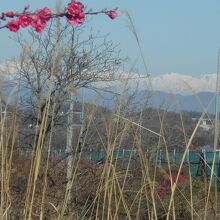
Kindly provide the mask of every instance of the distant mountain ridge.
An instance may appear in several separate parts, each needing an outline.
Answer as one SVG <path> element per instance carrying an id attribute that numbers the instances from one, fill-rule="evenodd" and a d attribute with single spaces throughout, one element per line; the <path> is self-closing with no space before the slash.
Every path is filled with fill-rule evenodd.
<path id="1" fill-rule="evenodd" d="M 203 112 L 205 107 L 206 109 L 207 107 L 208 112 L 213 114 L 215 111 L 215 93 L 207 92 L 202 92 L 198 93 L 195 95 L 185 95 L 187 96 L 176 94 L 171 94 L 163 92 L 156 91 L 152 93 L 152 97 L 150 99 L 150 105 L 155 108 L 161 107 L 172 111 L 188 111 Z"/>
<path id="2" fill-rule="evenodd" d="M 152 86 L 151 90 L 155 91 L 159 91 L 163 92 L 184 95 L 190 95 L 194 93 L 207 92 L 212 92 L 212 93 L 216 91 L 216 83 L 217 75 L 216 73 L 208 74 L 207 73 L 198 75 L 194 75 L 184 74 L 173 72 L 161 74 L 150 74 L 150 78 L 144 74 L 138 74 L 134 72 L 118 72 L 115 77 L 120 80 L 105 82 L 99 82 L 94 84 L 100 88 L 113 87 L 120 87 L 123 81 L 127 83 L 129 87 L 135 88 L 138 84 L 140 90 L 146 90 L 150 84 Z M 11 81 L 15 80 L 16 76 L 16 72 L 15 63 L 9 62 L 0 63 L 0 77 L 5 81 Z"/>
<path id="3" fill-rule="evenodd" d="M 151 81 L 153 89 L 153 92 L 151 92 L 151 97 L 149 101 L 149 106 L 155 108 L 161 108 L 166 109 L 172 111 L 192 111 L 201 112 L 210 104 L 208 111 L 213 114 L 215 110 L 215 96 L 216 78 L 216 74 L 206 74 L 199 77 L 192 76 L 188 75 L 184 75 L 176 73 L 171 73 L 158 76 L 152 76 Z M 84 98 L 86 102 L 95 103 L 106 106 L 106 107 L 113 108 L 116 102 L 116 96 L 112 93 L 105 92 L 100 90 L 98 94 L 91 90 L 86 89 L 84 92 Z M 138 81 L 139 85 L 139 89 L 135 97 L 135 102 L 137 103 L 140 102 L 141 104 L 146 93 L 146 80 L 148 80 L 143 78 Z M 15 86 L 15 82 L 10 75 L 10 80 L 5 80 L 1 87 L 3 96 L 7 99 L 14 84 Z M 106 89 L 117 93 L 120 89 L 120 85 L 113 83 Z M 134 88 L 137 81 L 138 80 L 129 82 L 129 87 Z M 21 93 L 22 95 L 29 93 L 24 88 Z M 100 88 L 104 88 L 104 82 Z M 82 92 L 79 93 L 82 99 Z M 196 95 L 192 95 L 194 90 Z M 210 103 L 211 99 L 213 101 Z"/>
<path id="4" fill-rule="evenodd" d="M 162 92 L 178 94 L 185 95 L 191 95 L 192 93 L 209 92 L 215 92 L 216 90 L 216 83 L 217 75 L 215 74 L 205 74 L 197 76 L 186 75 L 177 73 L 168 73 L 170 74 L 165 74 L 157 76 L 152 76 L 151 79 L 152 83 L 152 87 L 154 91 L 162 91 Z"/>
<path id="5" fill-rule="evenodd" d="M 202 92 L 198 93 L 195 95 L 186 95 L 174 94 L 158 91 L 154 91 L 150 93 L 150 98 L 148 102 L 148 107 L 157 108 L 167 109 L 169 111 L 177 111 L 175 112 L 184 111 L 188 111 L 203 112 L 205 107 L 206 109 L 208 106 L 208 112 L 213 114 L 215 111 L 215 93 L 207 92 Z M 106 107 L 111 108 L 115 107 L 116 100 L 116 96 L 110 93 L 103 93 L 98 95 L 95 93 L 88 90 L 84 92 L 84 98 L 86 102 L 98 103 L 99 105 L 103 105 Z M 146 91 L 138 91 L 134 98 L 134 102 L 136 103 L 140 103 L 142 104 L 145 99 L 146 95 Z"/>

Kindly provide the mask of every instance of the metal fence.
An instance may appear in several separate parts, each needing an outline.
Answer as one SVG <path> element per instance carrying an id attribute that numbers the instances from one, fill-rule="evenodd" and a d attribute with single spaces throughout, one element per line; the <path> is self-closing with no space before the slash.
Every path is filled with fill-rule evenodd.
<path id="1" fill-rule="evenodd" d="M 214 173 L 218 176 L 220 176 L 220 169 L 219 165 L 220 159 L 220 152 L 218 151 L 214 152 L 208 151 L 188 151 L 185 156 L 184 161 L 183 158 L 184 154 L 184 152 L 177 152 L 174 150 L 173 152 L 169 152 L 168 155 L 164 152 L 160 151 L 159 156 L 159 165 L 162 167 L 167 164 L 168 164 L 168 162 L 172 165 L 180 165 L 183 159 L 183 161 L 183 165 L 188 165 L 186 166 L 190 167 L 190 171 L 193 176 L 200 176 L 204 174 L 206 174 L 206 176 L 210 176 L 213 163 L 214 163 Z M 214 153 L 215 155 L 215 162 L 214 159 Z"/>
<path id="2" fill-rule="evenodd" d="M 87 150 L 89 151 L 85 151 L 74 153 L 73 152 L 74 156 L 78 156 L 83 158 L 87 158 L 95 161 L 104 159 L 108 156 L 107 155 L 106 151 L 102 150 L 95 151 L 91 150 Z M 132 157 L 137 157 L 137 152 L 136 150 L 120 149 L 118 150 L 113 151 L 113 158 L 116 159 L 120 159 Z M 22 148 L 17 151 L 19 157 L 21 157 L 28 158 L 33 156 L 34 155 L 34 151 L 31 149 L 22 149 Z M 65 150 L 52 150 L 51 153 L 51 157 L 54 158 L 64 158 L 68 157 L 69 152 L 68 154 Z"/>
<path id="3" fill-rule="evenodd" d="M 190 169 L 192 176 L 200 176 L 204 174 L 208 176 L 210 175 L 212 166 L 214 162 L 214 171 L 216 175 L 220 177 L 220 152 L 216 150 L 215 161 L 214 160 L 214 152 L 206 151 L 188 151 L 185 156 L 183 163 L 184 166 L 190 167 Z M 171 152 L 164 152 L 160 150 L 157 156 L 151 155 L 155 159 L 158 166 L 162 167 L 166 167 L 168 163 L 175 166 L 179 166 L 184 156 L 184 152 L 178 152 L 175 150 Z M 82 158 L 86 158 L 95 161 L 104 160 L 107 156 L 106 151 L 102 150 L 95 151 L 89 150 L 90 151 L 85 151 L 74 153 L 74 155 Z M 120 149 L 112 152 L 112 157 L 115 159 L 137 158 L 138 154 L 136 150 L 126 149 Z M 68 157 L 67 151 L 63 150 L 51 150 L 51 158 L 57 158 L 64 159 Z M 24 149 L 20 148 L 22 149 L 18 149 L 18 156 L 28 158 L 32 157 L 34 155 L 34 151 L 31 149 Z"/>

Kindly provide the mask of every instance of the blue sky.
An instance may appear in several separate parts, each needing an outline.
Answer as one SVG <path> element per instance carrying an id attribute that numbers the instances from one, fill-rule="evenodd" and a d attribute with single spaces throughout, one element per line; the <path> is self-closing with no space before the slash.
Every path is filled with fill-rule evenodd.
<path id="1" fill-rule="evenodd" d="M 217 64 L 217 53 L 220 46 L 220 0 L 186 0 L 182 1 L 172 0 L 95 0 L 82 0 L 82 2 L 94 9 L 101 9 L 105 7 L 112 8 L 119 6 L 121 12 L 125 10 L 129 12 L 133 19 L 140 38 L 142 47 L 146 61 L 148 65 L 149 72 L 154 75 L 162 74 L 172 72 L 194 75 L 198 75 L 208 73 L 215 73 Z M 94 30 L 98 30 L 104 33 L 111 33 L 110 37 L 116 43 L 120 43 L 122 54 L 130 57 L 131 62 L 137 58 L 139 54 L 135 40 L 131 32 L 127 26 L 127 20 L 125 15 L 122 12 L 119 19 L 112 21 L 104 16 L 98 16 L 93 18 L 91 24 Z M 10 9 L 17 10 L 22 10 L 24 4 L 30 4 L 33 9 L 35 9 L 47 6 L 54 7 L 56 0 L 2 0 L 0 3 L 0 11 L 6 11 Z M 14 34 L 10 33 L 6 30 L 0 30 L 0 46 L 1 50 L 0 57 L 0 62 L 4 62 L 5 59 L 19 54 L 18 46 L 10 39 Z M 137 63 L 137 67 L 142 72 L 142 65 Z M 69 1 L 61 1 L 65 3 Z"/>

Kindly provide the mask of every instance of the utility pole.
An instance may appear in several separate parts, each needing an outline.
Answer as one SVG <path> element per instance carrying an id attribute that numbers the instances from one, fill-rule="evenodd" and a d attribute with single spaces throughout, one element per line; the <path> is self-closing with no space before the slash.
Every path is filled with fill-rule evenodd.
<path id="1" fill-rule="evenodd" d="M 74 99 L 74 94 L 71 90 L 70 92 L 69 109 L 67 117 L 67 140 L 66 145 L 67 163 L 67 186 L 68 194 L 67 203 L 70 204 L 71 200 L 71 184 L 73 169 L 73 151 L 72 147 L 73 137 L 73 117 L 74 111 L 73 113 L 74 106 L 73 97 Z"/>
<path id="2" fill-rule="evenodd" d="M 142 143 L 142 112 L 141 115 L 139 119 L 138 126 L 139 124 L 139 139 L 140 143 L 139 141 L 141 147 Z"/>
<path id="3" fill-rule="evenodd" d="M 218 58 L 217 73 L 216 90 L 216 95 L 215 112 L 214 135 L 214 155 L 212 168 L 211 173 L 210 183 L 211 182 L 214 175 L 212 174 L 216 171 L 215 170 L 216 152 L 218 144 L 219 134 L 219 123 L 220 99 L 220 50 L 219 48 L 218 54 Z M 215 180 L 215 197 L 216 209 L 217 211 L 218 195 L 218 181 L 216 177 Z M 218 161 L 218 169 L 219 167 L 219 159 Z M 210 184 L 211 186 L 211 183 Z M 207 210 L 207 207 L 206 208 Z"/>
<path id="4" fill-rule="evenodd" d="M 84 124 L 85 123 L 84 118 L 84 89 L 82 89 L 82 108 L 80 116 L 81 124 L 80 132 L 79 137 L 79 149 L 78 149 L 80 153 L 82 150 L 82 148 L 81 150 L 83 143 L 83 135 L 85 127 Z"/>
<path id="5" fill-rule="evenodd" d="M 68 192 L 67 203 L 70 204 L 71 200 L 71 186 L 73 170 L 73 137 L 74 119 L 74 114 L 80 114 L 80 118 L 82 122 L 80 130 L 80 144 L 82 141 L 82 136 L 84 128 L 84 92 L 83 94 L 83 98 L 82 111 L 80 112 L 74 112 L 74 91 L 70 91 L 69 100 L 69 109 L 67 113 L 67 140 L 66 145 L 67 163 L 67 188 Z"/>

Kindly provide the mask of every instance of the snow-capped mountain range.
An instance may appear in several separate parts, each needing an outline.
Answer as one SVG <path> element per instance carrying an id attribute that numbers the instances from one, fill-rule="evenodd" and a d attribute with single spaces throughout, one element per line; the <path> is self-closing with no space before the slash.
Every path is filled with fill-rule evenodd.
<path id="1" fill-rule="evenodd" d="M 169 93 L 185 95 L 188 95 L 200 92 L 215 92 L 216 88 L 216 83 L 217 75 L 215 74 L 205 74 L 197 76 L 187 75 L 176 73 L 166 73 L 168 74 L 155 75 L 151 75 L 148 77 L 144 77 L 143 75 L 131 74 L 125 74 L 121 77 L 125 79 L 123 80 L 129 79 L 128 82 L 129 86 L 134 86 L 138 84 L 140 90 L 144 90 L 149 89 L 150 86 L 153 91 L 159 91 Z"/>
<path id="2" fill-rule="evenodd" d="M 117 80 L 112 82 L 102 82 L 94 83 L 94 87 L 103 89 L 103 91 L 112 91 L 115 93 L 101 92 L 101 98 L 97 97 L 97 93 L 92 92 L 90 89 L 85 92 L 85 100 L 92 103 L 95 99 L 95 103 L 103 104 L 110 107 L 114 106 L 115 100 L 115 94 L 124 94 L 136 88 L 136 101 L 141 103 L 147 91 L 152 90 L 150 101 L 150 105 L 153 107 L 157 107 L 168 108 L 175 111 L 183 110 L 190 111 L 203 111 L 208 105 L 211 99 L 212 102 L 208 110 L 213 114 L 215 107 L 215 95 L 217 74 L 205 74 L 198 76 L 175 73 L 170 73 L 158 75 L 154 75 L 146 76 L 135 73 L 120 73 Z M 4 85 L 3 92 L 6 98 L 10 92 L 11 88 L 12 88 L 16 78 L 15 74 L 9 74 L 9 72 L 14 72 L 10 70 L 15 68 L 11 65 L 0 64 L 0 81 L 7 82 L 2 84 Z M 29 92 L 23 90 L 23 94 Z"/>
<path id="3" fill-rule="evenodd" d="M 214 113 L 215 109 L 215 98 L 216 84 L 217 74 L 206 74 L 198 76 L 193 76 L 176 73 L 167 74 L 145 77 L 143 75 L 131 74 L 121 74 L 121 80 L 116 82 L 108 83 L 108 89 L 118 93 L 123 94 L 123 88 L 127 86 L 130 89 L 138 87 L 136 95 L 136 103 L 142 103 L 145 96 L 146 98 L 146 91 L 151 90 L 151 97 L 148 104 L 154 108 L 163 108 L 168 109 L 172 111 L 193 111 L 202 112 L 206 107 L 210 113 Z M 113 105 L 114 101 L 111 103 L 111 95 L 107 94 L 103 95 L 107 100 L 101 99 L 100 103 L 106 103 L 106 105 Z M 105 83 L 100 85 L 103 89 L 103 87 L 107 86 Z"/>
<path id="4" fill-rule="evenodd" d="M 195 76 L 177 73 L 169 73 L 158 75 L 151 75 L 149 76 L 139 75 L 135 73 L 120 73 L 117 80 L 113 82 L 105 82 L 94 84 L 98 87 L 107 88 L 115 87 L 122 88 L 124 83 L 127 86 L 136 88 L 138 86 L 139 90 L 150 90 L 163 92 L 175 94 L 186 95 L 190 95 L 201 92 L 215 92 L 216 88 L 216 84 L 217 74 L 207 74 L 199 75 Z"/>
<path id="5" fill-rule="evenodd" d="M 168 73 L 170 74 L 165 74 L 157 76 L 152 76 L 151 78 L 152 86 L 154 91 L 161 91 L 171 93 L 184 95 L 188 95 L 201 92 L 215 92 L 216 88 L 216 83 L 217 75 L 215 74 L 206 74 L 198 76 L 194 76 L 186 75 L 175 73 Z"/>
<path id="6" fill-rule="evenodd" d="M 216 84 L 217 74 L 203 74 L 195 76 L 177 73 L 171 72 L 173 73 L 168 73 L 157 75 L 152 74 L 148 77 L 144 75 L 138 74 L 133 72 L 131 73 L 127 73 L 123 72 L 118 74 L 118 80 L 111 82 L 101 82 L 94 84 L 98 87 L 106 88 L 107 87 L 122 87 L 122 83 L 126 82 L 131 87 L 137 87 L 141 90 L 150 90 L 183 95 L 190 95 L 195 93 L 204 92 L 215 92 L 216 88 Z M 15 63 L 9 62 L 5 62 L 7 63 L 0 64 L 0 77 L 4 80 L 8 80 L 13 81 L 14 78 L 16 78 L 14 73 L 15 71 Z"/>

